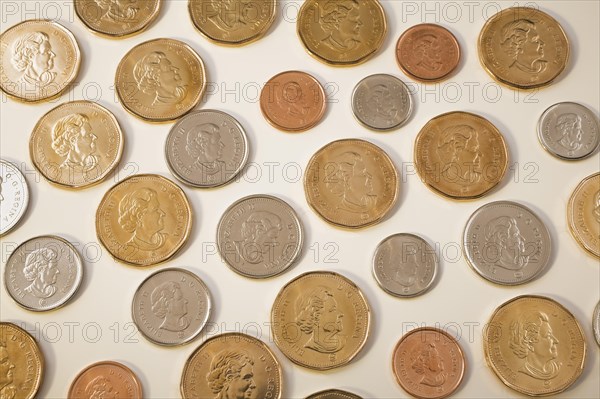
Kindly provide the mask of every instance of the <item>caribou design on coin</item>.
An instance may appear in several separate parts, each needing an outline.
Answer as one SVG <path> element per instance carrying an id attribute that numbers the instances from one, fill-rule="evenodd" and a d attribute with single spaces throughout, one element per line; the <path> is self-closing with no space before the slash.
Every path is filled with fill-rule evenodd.
<path id="1" fill-rule="evenodd" d="M 119 213 L 118 222 L 122 229 L 133 234 L 126 245 L 130 245 L 138 250 L 151 251 L 158 249 L 165 243 L 168 234 L 160 232 L 164 227 L 164 218 L 166 214 L 161 208 L 158 200 L 156 191 L 149 188 L 140 188 L 125 195 L 119 204 Z"/>
<path id="2" fill-rule="evenodd" d="M 23 85 L 26 91 L 34 90 L 38 90 L 50 84 L 55 80 L 57 73 L 52 71 L 54 67 L 54 59 L 56 55 L 52 50 L 49 37 L 46 33 L 37 31 L 30 34 L 20 39 L 15 43 L 12 61 L 14 68 L 23 73 L 18 82 Z"/>
<path id="3" fill-rule="evenodd" d="M 164 320 L 158 328 L 175 332 L 185 330 L 190 324 L 190 320 L 186 316 L 188 312 L 187 307 L 188 302 L 185 298 L 178 283 L 171 281 L 166 281 L 154 289 L 151 295 L 152 312 L 157 317 Z"/>
<path id="4" fill-rule="evenodd" d="M 154 51 L 141 58 L 134 66 L 133 73 L 138 89 L 143 93 L 155 96 L 152 105 L 161 105 L 178 104 L 186 97 L 187 91 L 186 86 L 183 82 L 178 68 L 169 59 L 164 52 L 158 51 Z"/>
<path id="5" fill-rule="evenodd" d="M 214 399 L 246 399 L 251 398 L 256 389 L 256 385 L 254 381 L 254 374 L 253 370 L 254 362 L 250 356 L 244 351 L 240 351 L 224 350 L 216 355 L 210 366 L 210 370 L 206 377 L 209 386 L 215 395 Z"/>

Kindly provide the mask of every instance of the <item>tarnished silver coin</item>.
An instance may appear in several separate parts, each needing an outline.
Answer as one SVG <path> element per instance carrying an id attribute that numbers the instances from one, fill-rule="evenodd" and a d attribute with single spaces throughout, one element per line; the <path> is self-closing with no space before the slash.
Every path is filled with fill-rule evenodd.
<path id="1" fill-rule="evenodd" d="M 398 128 L 402 125 L 409 119 L 412 112 L 412 102 L 410 92 L 407 86 L 399 79 L 394 76 L 386 74 L 375 74 L 367 77 L 360 81 L 355 87 L 352 96 L 352 110 L 357 120 L 362 124 L 368 128 L 380 131 L 386 131 Z"/>
<path id="2" fill-rule="evenodd" d="M 18 246 L 11 254 L 6 264 L 4 272 L 4 282 L 8 293 L 20 306 L 32 311 L 46 311 L 63 306 L 75 295 L 83 279 L 83 266 L 81 258 L 73 245 L 64 239 L 57 236 L 48 235 L 32 238 Z"/>
<path id="3" fill-rule="evenodd" d="M 207 287 L 199 277 L 190 271 L 178 268 L 167 268 L 154 273 L 148 277 L 141 283 L 134 296 L 132 304 L 132 319 L 145 338 L 156 344 L 166 346 L 173 346 L 185 344 L 196 338 L 208 322 L 212 308 L 211 296 Z"/>
<path id="4" fill-rule="evenodd" d="M 438 265 L 438 260 L 433 248 L 421 237 L 406 233 L 401 233 L 387 237 L 377 246 L 373 259 L 373 275 L 380 287 L 389 294 L 400 297 L 413 297 L 424 293 L 430 288 L 436 276 Z"/>
<path id="5" fill-rule="evenodd" d="M 190 113 L 178 121 L 172 128 L 166 140 L 165 151 L 167 165 L 175 177 L 184 183 L 196 187 L 205 188 L 223 185 L 229 182 L 239 173 L 246 163 L 248 156 L 248 141 L 244 130 L 237 120 L 230 115 L 216 110 L 203 110 Z"/>
<path id="6" fill-rule="evenodd" d="M 600 127 L 597 116 L 589 109 L 580 104 L 571 102 L 562 102 L 553 105 L 544 111 L 539 120 L 537 128 L 538 138 L 544 149 L 554 156 L 566 160 L 579 160 L 587 157 L 594 153 L 600 142 Z"/>
<path id="7" fill-rule="evenodd" d="M 301 252 L 303 241 L 303 231 L 301 223 L 294 209 L 283 200 L 269 195 L 252 195 L 238 200 L 225 211 L 218 225 L 217 232 L 217 245 L 222 258 L 233 270 L 242 275 L 252 278 L 264 278 L 273 276 L 281 273 L 290 267 L 296 260 Z"/>
<path id="8" fill-rule="evenodd" d="M 362 399 L 361 397 L 355 394 L 345 391 L 337 389 L 329 389 L 327 390 L 320 391 L 310 395 L 305 399 Z"/>
<path id="9" fill-rule="evenodd" d="M 470 266 L 482 277 L 494 283 L 504 285 L 518 285 L 531 281 L 545 269 L 549 262 L 551 254 L 551 238 L 547 228 L 541 220 L 533 211 L 522 205 L 511 201 L 498 201 L 484 205 L 474 212 L 466 224 L 463 234 L 463 251 Z"/>
<path id="10" fill-rule="evenodd" d="M 595 338 L 598 345 L 600 346 L 600 301 L 595 308 L 593 318 L 593 329 Z"/>
<path id="11" fill-rule="evenodd" d="M 16 166 L 4 160 L 0 160 L 0 236 L 6 234 L 17 225 L 20 220 L 24 215 L 27 209 L 29 200 L 29 192 L 27 183 L 25 178 Z"/>

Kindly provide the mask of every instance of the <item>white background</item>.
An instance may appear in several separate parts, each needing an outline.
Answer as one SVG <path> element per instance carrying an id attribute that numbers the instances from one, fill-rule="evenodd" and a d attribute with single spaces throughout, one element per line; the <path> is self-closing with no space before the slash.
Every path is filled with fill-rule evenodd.
<path id="1" fill-rule="evenodd" d="M 485 365 L 481 342 L 482 328 L 495 308 L 507 300 L 521 294 L 547 295 L 559 301 L 575 314 L 586 334 L 588 353 L 582 377 L 560 398 L 598 398 L 600 394 L 600 354 L 591 332 L 591 315 L 600 295 L 600 262 L 585 253 L 569 234 L 565 214 L 568 197 L 580 181 L 600 168 L 598 153 L 583 161 L 568 163 L 549 156 L 538 143 L 535 129 L 538 117 L 548 106 L 561 101 L 577 101 L 598 112 L 600 101 L 599 67 L 599 3 L 595 1 L 542 1 L 534 3 L 559 21 L 570 39 L 572 55 L 567 69 L 552 86 L 533 92 L 518 92 L 496 85 L 478 63 L 476 41 L 486 17 L 517 2 L 419 2 L 382 1 L 389 27 L 385 42 L 375 57 L 361 66 L 343 69 L 328 67 L 308 56 L 296 35 L 295 19 L 300 2 L 282 1 L 274 24 L 264 39 L 242 48 L 219 47 L 208 42 L 194 28 L 188 16 L 186 1 L 165 1 L 159 19 L 144 33 L 121 41 L 93 36 L 75 16 L 71 1 L 1 1 L 1 31 L 28 18 L 56 18 L 76 35 L 84 56 L 77 86 L 53 102 L 28 106 L 3 98 L 1 109 L 1 157 L 17 163 L 26 174 L 31 192 L 30 210 L 17 229 L 2 239 L 2 273 L 9 254 L 18 243 L 40 234 L 60 234 L 85 251 L 85 279 L 78 294 L 65 308 L 45 313 L 31 313 L 18 307 L 1 287 L 1 320 L 22 324 L 38 338 L 47 363 L 39 398 L 64 398 L 75 375 L 88 364 L 103 360 L 121 361 L 133 369 L 141 379 L 146 398 L 177 398 L 184 361 L 207 336 L 226 331 L 242 331 L 262 336 L 279 359 L 283 370 L 283 398 L 302 398 L 318 390 L 335 387 L 350 390 L 366 398 L 392 398 L 408 396 L 396 383 L 391 368 L 391 352 L 403 333 L 417 325 L 440 325 L 461 336 L 460 342 L 467 356 L 467 373 L 455 398 L 520 397 L 502 384 Z M 126 113 L 116 99 L 112 88 L 115 70 L 122 56 L 137 43 L 160 37 L 180 39 L 192 46 L 205 61 L 211 86 L 201 107 L 219 109 L 234 115 L 246 129 L 251 144 L 250 167 L 237 182 L 214 190 L 185 189 L 194 210 L 194 225 L 188 244 L 176 258 L 160 266 L 138 269 L 115 262 L 97 241 L 94 224 L 95 211 L 106 189 L 131 173 L 157 173 L 172 179 L 163 158 L 163 145 L 171 124 L 150 125 Z M 353 279 L 364 292 L 372 308 L 371 334 L 365 348 L 350 365 L 327 372 L 315 372 L 292 364 L 274 345 L 268 326 L 271 306 L 280 288 L 295 276 L 311 270 L 333 270 Z M 331 140 L 352 137 L 370 140 L 388 151 L 402 176 L 400 196 L 387 221 L 360 231 L 343 231 L 326 224 L 308 207 L 297 168 L 304 168 L 312 154 Z M 469 202 L 454 202 L 438 196 L 425 187 L 413 171 L 413 142 L 419 130 L 431 117 L 454 110 L 473 111 L 491 120 L 503 134 L 509 146 L 511 167 L 500 186 L 484 198 Z M 74 191 L 53 187 L 34 171 L 28 152 L 29 135 L 39 117 L 63 101 L 94 98 L 115 114 L 125 132 L 126 144 L 121 165 L 105 182 L 86 190 Z M 548 271 L 532 283 L 512 288 L 492 285 L 473 273 L 458 250 L 464 224 L 475 209 L 494 200 L 516 200 L 533 209 L 549 227 L 554 249 Z M 285 273 L 269 280 L 249 280 L 234 273 L 221 262 L 214 245 L 217 222 L 225 209 L 240 197 L 258 193 L 276 195 L 287 201 L 298 211 L 305 228 L 305 249 L 297 265 Z M 183 267 L 200 275 L 214 296 L 213 323 L 202 337 L 183 347 L 162 348 L 148 342 L 131 327 L 130 305 L 136 288 L 146 276 L 164 267 Z M 377 244 L 388 235 L 400 232 L 416 233 L 439 246 L 441 262 L 437 282 L 429 293 L 413 299 L 398 299 L 385 294 L 371 277 L 371 258 Z M 258 104 L 259 88 L 273 75 L 294 68 L 314 74 L 327 89 L 330 103 L 324 120 L 311 131 L 290 135 L 273 129 L 262 117 Z M 457 73 L 442 84 L 426 86 L 412 82 L 396 67 L 395 41 L 407 27 L 423 22 L 438 22 L 453 31 L 464 53 Z M 408 124 L 393 133 L 379 134 L 366 130 L 353 119 L 350 108 L 351 91 L 358 81 L 373 73 L 390 73 L 403 79 L 414 91 L 414 114 Z"/>

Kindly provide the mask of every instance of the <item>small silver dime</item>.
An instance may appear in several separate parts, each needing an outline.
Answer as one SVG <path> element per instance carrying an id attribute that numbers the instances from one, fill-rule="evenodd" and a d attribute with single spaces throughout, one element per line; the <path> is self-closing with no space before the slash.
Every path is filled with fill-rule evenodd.
<path id="1" fill-rule="evenodd" d="M 0 160 L 0 236 L 6 234 L 16 226 L 27 210 L 29 199 L 29 192 L 27 183 L 25 178 L 19 170 L 12 164 L 4 160 Z"/>
<path id="2" fill-rule="evenodd" d="M 522 205 L 511 201 L 497 201 L 485 205 L 476 210 L 469 219 L 464 229 L 463 236 L 463 251 L 470 266 L 482 277 L 494 283 L 504 285 L 519 285 L 530 281 L 539 275 L 548 265 L 551 253 L 551 237 L 545 225 L 534 212 Z"/>
<path id="3" fill-rule="evenodd" d="M 244 130 L 237 120 L 228 114 L 215 110 L 203 110 L 190 113 L 181 119 L 172 127 L 165 144 L 165 153 L 167 165 L 174 176 L 185 184 L 201 188 L 217 187 L 228 183 L 239 173 L 246 163 L 249 151 L 247 138 Z"/>
<path id="4" fill-rule="evenodd" d="M 388 237 L 377 245 L 373 259 L 373 276 L 382 289 L 392 295 L 400 297 L 412 297 L 422 294 L 428 290 L 434 281 L 437 272 L 438 262 L 433 248 L 421 237 L 406 233 L 400 233 Z"/>
<path id="5" fill-rule="evenodd" d="M 18 246 L 11 254 L 6 264 L 4 272 L 4 281 L 8 294 L 23 308 L 33 311 L 46 311 L 63 306 L 75 295 L 82 281 L 83 275 L 83 268 L 82 261 L 74 246 L 61 237 L 48 235 L 32 238 Z"/>
<path id="6" fill-rule="evenodd" d="M 600 347 L 600 303 L 599 301 L 597 305 L 595 308 L 593 318 L 593 330 L 596 342 Z"/>
<path id="7" fill-rule="evenodd" d="M 217 245 L 222 258 L 235 272 L 250 278 L 266 278 L 282 273 L 294 263 L 301 252 L 303 240 L 303 231 L 301 223 L 294 209 L 284 201 L 276 197 L 265 195 L 252 195 L 241 199 L 230 206 L 224 213 L 218 225 L 217 232 Z"/>
<path id="8" fill-rule="evenodd" d="M 553 105 L 544 111 L 539 120 L 537 128 L 538 138 L 544 149 L 554 156 L 566 160 L 579 160 L 587 157 L 594 153 L 600 142 L 600 127 L 597 117 L 591 110 L 580 104 L 571 102 L 561 102 Z"/>
<path id="9" fill-rule="evenodd" d="M 352 96 L 352 110 L 357 120 L 362 124 L 368 128 L 380 131 L 392 130 L 398 128 L 408 120 L 412 111 L 412 102 L 410 93 L 408 87 L 399 79 L 394 76 L 386 74 L 375 74 L 367 77 L 362 80 L 355 86 Z"/>
<path id="10" fill-rule="evenodd" d="M 202 280 L 192 272 L 178 268 L 167 268 L 154 273 L 145 279 L 137 289 L 132 302 L 132 318 L 142 335 L 150 341 L 158 345 L 169 346 L 181 345 L 189 342 L 198 336 L 206 324 L 210 316 L 212 305 L 210 292 Z"/>
<path id="11" fill-rule="evenodd" d="M 361 397 L 352 393 L 346 391 L 335 389 L 328 389 L 330 390 L 325 390 L 314 393 L 304 399 L 362 399 Z"/>

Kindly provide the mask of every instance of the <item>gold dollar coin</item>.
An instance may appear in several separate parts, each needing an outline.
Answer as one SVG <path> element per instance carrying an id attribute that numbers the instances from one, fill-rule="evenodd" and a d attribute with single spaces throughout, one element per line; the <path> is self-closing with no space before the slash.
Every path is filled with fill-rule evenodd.
<path id="1" fill-rule="evenodd" d="M 225 45 L 244 45 L 261 38 L 269 29 L 275 19 L 277 1 L 273 0 L 189 0 L 188 7 L 193 24 L 206 38 L 218 44 Z"/>
<path id="2" fill-rule="evenodd" d="M 121 157 L 123 146 L 123 135 L 120 127 L 114 115 L 104 107 L 89 101 L 75 101 L 62 104 L 45 114 L 38 122 L 33 130 L 30 140 L 30 155 L 35 168 L 49 181 L 64 187 L 75 188 L 86 187 L 100 182 L 115 168 Z"/>
<path id="3" fill-rule="evenodd" d="M 95 33 L 114 38 L 120 38 L 130 36 L 142 32 L 156 19 L 159 14 L 161 4 L 161 0 L 129 0 L 125 1 L 103 0 L 74 0 L 74 6 L 76 14 L 88 29 Z"/>
<path id="4" fill-rule="evenodd" d="M 271 311 L 272 332 L 276 344 L 285 356 L 298 365 L 317 370 L 326 370 L 346 365 L 358 354 L 367 341 L 370 325 L 370 311 L 368 303 L 360 290 L 353 282 L 341 275 L 333 272 L 310 272 L 301 275 L 286 284 L 277 295 Z"/>
<path id="5" fill-rule="evenodd" d="M 310 54 L 320 61 L 335 66 L 350 66 L 359 64 L 367 60 L 376 53 L 383 43 L 387 29 L 385 11 L 377 0 L 306 0 L 300 9 L 297 22 L 297 32 L 304 46 Z"/>
<path id="6" fill-rule="evenodd" d="M 98 208 L 95 221 L 97 236 L 105 248 L 118 260 L 135 266 L 150 266 L 167 260 L 175 255 L 188 239 L 192 224 L 192 212 L 186 195 L 177 185 L 170 180 L 158 175 L 143 174 L 132 176 L 118 183 L 105 194 Z"/>
<path id="7" fill-rule="evenodd" d="M 566 67 L 569 57 L 570 50 L 567 36 L 558 22 L 547 14 L 535 8 L 527 7 L 513 7 L 501 11 L 490 18 L 483 27 L 478 40 L 478 49 L 480 62 L 489 74 L 499 82 L 518 89 L 530 89 L 549 85 Z"/>
<path id="8" fill-rule="evenodd" d="M 397 170 L 388 155 L 379 147 L 367 141 L 356 139 L 343 139 L 328 144 L 320 149 L 309 161 L 304 182 L 305 195 L 310 206 L 326 221 L 337 226 L 351 228 L 361 228 L 377 223 L 385 217 L 395 204 L 398 192 L 399 182 Z"/>
<path id="9" fill-rule="evenodd" d="M 572 314 L 559 303 L 547 297 L 527 295 L 517 297 L 505 303 L 495 310 L 487 326 L 483 340 L 485 357 L 489 366 L 505 385 L 521 393 L 532 396 L 543 396 L 555 394 L 565 390 L 578 379 L 583 370 L 586 350 L 585 337 L 578 322 Z"/>
<path id="10" fill-rule="evenodd" d="M 119 100 L 125 109 L 141 119 L 151 122 L 167 122 L 177 119 L 193 109 L 200 101 L 204 93 L 206 82 L 206 76 L 203 62 L 199 55 L 188 45 L 180 41 L 172 39 L 155 39 L 137 45 L 126 54 L 119 64 L 115 79 L 115 87 Z"/>
<path id="11" fill-rule="evenodd" d="M 572 194 L 568 203 L 567 216 L 569 228 L 572 235 L 581 247 L 594 256 L 600 258 L 600 173 L 595 173 L 585 178 L 576 188 Z"/>
<path id="12" fill-rule="evenodd" d="M 51 99 L 60 96 L 76 78 L 78 74 L 81 57 L 78 44 L 72 33 L 60 24 L 47 20 L 27 20 L 10 28 L 0 35 L 0 89 L 12 98 L 26 102 L 37 102 Z"/>

